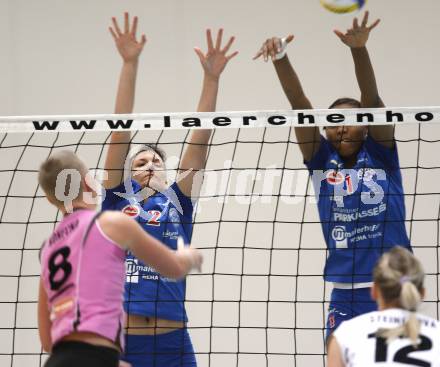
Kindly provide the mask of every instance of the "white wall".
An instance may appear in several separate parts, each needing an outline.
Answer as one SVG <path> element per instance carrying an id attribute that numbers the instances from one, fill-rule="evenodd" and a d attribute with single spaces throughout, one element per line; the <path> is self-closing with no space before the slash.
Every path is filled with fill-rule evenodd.
<path id="1" fill-rule="evenodd" d="M 227 35 L 233 34 L 238 38 L 235 47 L 241 53 L 228 67 L 223 77 L 218 109 L 229 110 L 264 109 L 288 106 L 280 90 L 271 65 L 252 61 L 252 57 L 266 37 L 291 33 L 298 37 L 288 52 L 300 75 L 307 93 L 316 107 L 324 107 L 341 95 L 358 95 L 349 51 L 331 31 L 335 28 L 345 29 L 350 24 L 351 16 L 338 16 L 322 10 L 318 1 L 289 0 L 268 2 L 260 0 L 222 1 L 134 1 L 98 0 L 90 1 L 44 0 L 36 2 L 25 0 L 2 0 L 1 25 L 2 56 L 1 65 L 2 94 L 12 99 L 0 105 L 0 113 L 4 115 L 112 112 L 113 103 L 120 61 L 107 30 L 112 15 L 120 16 L 125 9 L 140 17 L 139 29 L 145 32 L 149 40 L 143 55 L 140 68 L 136 110 L 144 112 L 155 111 L 187 111 L 195 108 L 199 94 L 201 79 L 201 70 L 192 48 L 197 45 L 204 47 L 204 30 L 208 27 L 224 27 Z M 438 104 L 437 88 L 440 77 L 437 66 L 440 61 L 438 38 L 440 25 L 436 16 L 440 6 L 436 0 L 408 1 L 393 0 L 379 1 L 370 0 L 371 17 L 381 17 L 382 23 L 372 35 L 369 45 L 383 99 L 389 105 L 402 106 Z"/>

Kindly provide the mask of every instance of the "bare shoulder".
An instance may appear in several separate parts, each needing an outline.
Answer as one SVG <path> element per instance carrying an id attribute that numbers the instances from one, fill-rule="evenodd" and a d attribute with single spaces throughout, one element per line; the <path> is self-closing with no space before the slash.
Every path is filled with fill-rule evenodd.
<path id="1" fill-rule="evenodd" d="M 123 213 L 118 211 L 104 211 L 99 218 L 99 224 L 103 232 L 110 238 L 114 241 L 119 243 L 123 240 L 124 236 L 122 234 L 126 233 L 132 229 L 133 224 L 133 220 Z"/>
<path id="2" fill-rule="evenodd" d="M 100 215 L 99 219 L 99 223 L 101 226 L 104 225 L 119 225 L 122 223 L 126 222 L 126 219 L 129 219 L 126 214 L 123 213 L 119 211 L 110 210 L 106 210 Z"/>

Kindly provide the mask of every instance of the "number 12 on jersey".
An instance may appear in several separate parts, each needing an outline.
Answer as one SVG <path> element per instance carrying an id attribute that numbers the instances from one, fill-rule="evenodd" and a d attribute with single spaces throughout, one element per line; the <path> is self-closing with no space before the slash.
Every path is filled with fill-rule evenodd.
<path id="1" fill-rule="evenodd" d="M 392 356 L 392 361 L 399 363 L 405 364 L 410 366 L 431 367 L 431 363 L 409 356 L 410 353 L 415 353 L 421 351 L 427 351 L 432 349 L 432 341 L 427 337 L 423 335 L 419 335 L 419 343 L 415 346 L 411 345 L 403 347 L 396 351 L 393 357 Z M 368 335 L 368 338 L 372 338 L 376 339 L 375 356 L 375 361 L 376 363 L 388 361 L 388 345 L 385 337 L 381 337 L 376 335 L 376 333 L 372 333 Z"/>

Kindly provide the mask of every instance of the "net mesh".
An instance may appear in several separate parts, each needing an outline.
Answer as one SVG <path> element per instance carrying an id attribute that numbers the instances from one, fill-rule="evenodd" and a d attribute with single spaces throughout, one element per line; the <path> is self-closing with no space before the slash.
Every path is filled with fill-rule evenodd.
<path id="1" fill-rule="evenodd" d="M 209 153 L 204 182 L 194 220 L 193 244 L 202 249 L 205 259 L 202 273 L 190 275 L 187 282 L 186 303 L 189 320 L 188 326 L 200 366 L 324 366 L 324 326 L 331 287 L 322 280 L 326 251 L 311 183 L 290 128 L 275 128 L 215 129 L 209 145 Z M 39 247 L 60 219 L 59 213 L 48 204 L 37 184 L 37 171 L 40 164 L 52 151 L 72 148 L 100 177 L 109 140 L 108 132 L 66 133 L 2 133 L 0 137 L 0 366 L 42 366 L 47 356 L 41 352 L 37 327 L 37 302 L 40 266 L 38 258 Z M 413 124 L 398 127 L 396 131 L 405 195 L 408 233 L 415 251 L 425 266 L 427 296 L 421 311 L 438 319 L 439 309 L 440 182 L 440 129 L 434 126 Z M 175 178 L 177 165 L 188 137 L 188 130 L 138 132 L 134 136 L 133 143 L 156 143 L 166 151 L 170 179 Z"/>

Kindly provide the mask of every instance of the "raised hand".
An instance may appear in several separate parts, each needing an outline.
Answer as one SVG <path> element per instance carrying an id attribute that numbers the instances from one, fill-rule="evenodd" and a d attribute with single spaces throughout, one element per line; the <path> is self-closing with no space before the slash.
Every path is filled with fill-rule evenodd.
<path id="1" fill-rule="evenodd" d="M 267 62 L 270 55 L 272 60 L 280 59 L 280 58 L 284 57 L 286 48 L 288 43 L 289 43 L 294 39 L 294 35 L 288 35 L 287 37 L 283 38 L 274 37 L 270 38 L 265 41 L 260 49 L 257 53 L 252 59 L 255 60 L 262 56 L 265 62 Z"/>
<path id="2" fill-rule="evenodd" d="M 142 34 L 141 39 L 138 41 L 136 37 L 138 18 L 134 17 L 131 26 L 130 23 L 129 15 L 126 11 L 124 14 L 124 28 L 122 32 L 115 17 L 112 18 L 113 27 L 109 27 L 109 30 L 114 39 L 117 48 L 121 56 L 125 62 L 133 62 L 137 61 L 139 56 L 142 51 L 145 44 L 147 40 L 145 34 Z"/>
<path id="3" fill-rule="evenodd" d="M 205 55 L 200 48 L 196 47 L 194 49 L 199 58 L 203 68 L 206 76 L 216 79 L 220 79 L 219 78 L 222 72 L 229 61 L 238 54 L 238 50 L 228 55 L 227 54 L 235 39 L 235 37 L 230 37 L 230 38 L 226 45 L 222 49 L 222 43 L 223 29 L 219 29 L 216 40 L 214 45 L 210 29 L 206 30 L 207 43 L 208 49 Z"/>
<path id="4" fill-rule="evenodd" d="M 381 19 L 378 19 L 369 26 L 368 25 L 369 12 L 366 11 L 360 26 L 357 18 L 354 18 L 352 28 L 348 29 L 346 33 L 344 33 L 338 30 L 334 30 L 334 32 L 341 40 L 345 44 L 351 48 L 360 48 L 365 47 L 369 37 L 370 31 L 376 27 L 379 23 Z"/>

